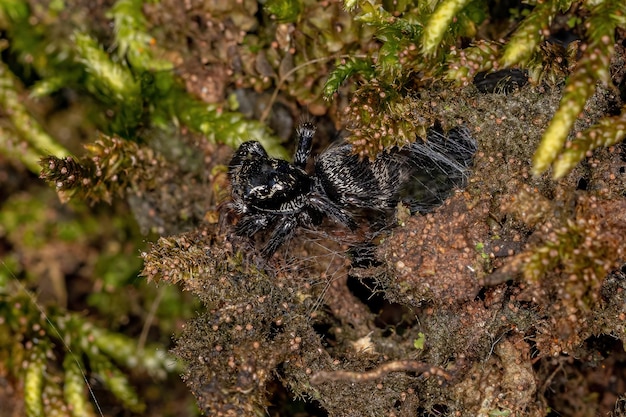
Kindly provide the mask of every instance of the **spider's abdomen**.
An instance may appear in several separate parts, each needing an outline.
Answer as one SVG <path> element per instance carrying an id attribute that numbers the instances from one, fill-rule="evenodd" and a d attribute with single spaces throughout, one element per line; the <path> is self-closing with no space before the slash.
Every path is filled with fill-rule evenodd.
<path id="1" fill-rule="evenodd" d="M 361 208 L 382 209 L 394 206 L 397 202 L 399 187 L 407 171 L 399 163 L 402 158 L 397 155 L 395 161 L 390 160 L 390 155 L 384 153 L 378 156 L 375 161 L 361 160 L 353 152 L 352 145 L 345 144 L 329 149 L 321 154 L 316 162 L 315 169 L 317 179 L 324 192 L 332 201 L 341 206 L 351 206 Z"/>
<path id="2" fill-rule="evenodd" d="M 316 163 L 317 187 L 322 189 L 329 199 L 340 206 L 368 209 L 382 210 L 396 206 L 401 201 L 405 202 L 413 212 L 426 212 L 441 204 L 450 195 L 454 188 L 463 186 L 476 151 L 476 143 L 466 127 L 455 127 L 446 136 L 434 130 L 429 131 L 426 142 L 419 139 L 411 145 L 401 149 L 394 148 L 379 154 L 374 161 L 362 160 L 353 153 L 352 145 L 346 144 L 329 149 L 320 155 Z"/>

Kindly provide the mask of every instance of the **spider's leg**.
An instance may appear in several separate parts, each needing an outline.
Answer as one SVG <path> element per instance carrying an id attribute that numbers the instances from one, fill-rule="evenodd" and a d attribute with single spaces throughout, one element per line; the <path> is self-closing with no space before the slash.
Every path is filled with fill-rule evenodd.
<path id="1" fill-rule="evenodd" d="M 241 218 L 237 224 L 235 230 L 237 235 L 242 236 L 252 236 L 262 230 L 267 228 L 271 222 L 271 217 L 266 214 L 248 214 Z"/>
<path id="2" fill-rule="evenodd" d="M 357 228 L 357 224 L 351 215 L 346 211 L 336 205 L 326 198 L 321 196 L 311 196 L 309 199 L 310 204 L 317 209 L 336 222 L 344 225 L 353 231 Z"/>
<path id="3" fill-rule="evenodd" d="M 285 215 L 278 223 L 271 236 L 263 249 L 262 248 L 261 255 L 266 259 L 270 258 L 282 244 L 286 242 L 293 234 L 298 224 L 297 220 L 295 216 L 289 216 Z"/>
<path id="4" fill-rule="evenodd" d="M 298 139 L 298 145 L 294 157 L 294 165 L 300 168 L 304 169 L 306 166 L 310 155 L 313 137 L 316 131 L 316 127 L 312 123 L 308 122 L 304 122 L 297 127 L 296 132 Z"/>

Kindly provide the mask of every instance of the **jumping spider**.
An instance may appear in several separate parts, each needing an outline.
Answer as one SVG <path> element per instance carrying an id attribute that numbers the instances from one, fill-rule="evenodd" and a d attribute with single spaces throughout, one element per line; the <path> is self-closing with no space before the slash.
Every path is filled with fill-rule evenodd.
<path id="1" fill-rule="evenodd" d="M 316 129 L 312 123 L 304 122 L 296 130 L 298 141 L 293 163 L 269 157 L 262 145 L 255 140 L 242 143 L 229 164 L 229 177 L 232 187 L 232 206 L 241 217 L 235 230 L 238 235 L 251 237 L 262 231 L 272 231 L 261 252 L 263 257 L 270 258 L 282 244 L 289 240 L 298 227 L 309 228 L 320 224 L 325 217 L 354 231 L 357 227 L 355 216 L 365 211 L 389 212 L 401 201 L 409 206 L 412 213 L 428 211 L 441 204 L 454 188 L 464 185 L 477 145 L 465 127 L 455 127 L 445 136 L 434 130 L 429 131 L 426 141 L 419 140 L 406 147 L 382 152 L 372 161 L 358 157 L 349 143 L 332 146 L 320 154 L 315 162 L 314 172 L 310 174 L 305 171 Z"/>

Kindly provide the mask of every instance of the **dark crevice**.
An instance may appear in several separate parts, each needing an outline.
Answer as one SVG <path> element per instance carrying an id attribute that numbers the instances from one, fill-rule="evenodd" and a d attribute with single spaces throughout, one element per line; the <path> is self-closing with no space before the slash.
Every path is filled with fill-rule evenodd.
<path id="1" fill-rule="evenodd" d="M 352 294 L 368 307 L 370 311 L 376 315 L 374 323 L 379 328 L 386 330 L 382 333 L 383 337 L 394 334 L 401 334 L 408 328 L 412 326 L 414 321 L 410 309 L 400 304 L 390 302 L 384 298 L 384 294 L 382 290 L 375 279 L 365 278 L 356 278 L 349 275 L 347 283 L 348 288 Z"/>
<path id="2" fill-rule="evenodd" d="M 280 377 L 268 382 L 267 389 L 270 406 L 267 409 L 267 416 L 274 417 L 292 416 L 311 417 L 327 417 L 328 413 L 319 402 L 313 399 L 306 401 L 294 398 L 292 392 L 280 382 Z"/>

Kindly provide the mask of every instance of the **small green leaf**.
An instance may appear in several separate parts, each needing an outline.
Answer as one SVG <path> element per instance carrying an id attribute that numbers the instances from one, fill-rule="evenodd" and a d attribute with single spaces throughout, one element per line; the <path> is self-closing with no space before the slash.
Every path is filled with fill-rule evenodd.
<path id="1" fill-rule="evenodd" d="M 511 411 L 509 410 L 493 409 L 495 410 L 490 410 L 488 413 L 489 417 L 506 417 L 511 415 Z"/>
<path id="2" fill-rule="evenodd" d="M 418 338 L 416 339 L 414 339 L 413 344 L 414 348 L 417 349 L 423 350 L 424 349 L 425 341 L 425 337 L 424 333 L 420 332 L 418 334 Z"/>
<path id="3" fill-rule="evenodd" d="M 347 79 L 356 74 L 361 74 L 367 77 L 373 76 L 374 72 L 373 64 L 369 59 L 365 60 L 359 59 L 351 59 L 343 64 L 337 66 L 330 74 L 323 88 L 323 94 L 326 99 L 330 99 L 333 95 Z"/>

